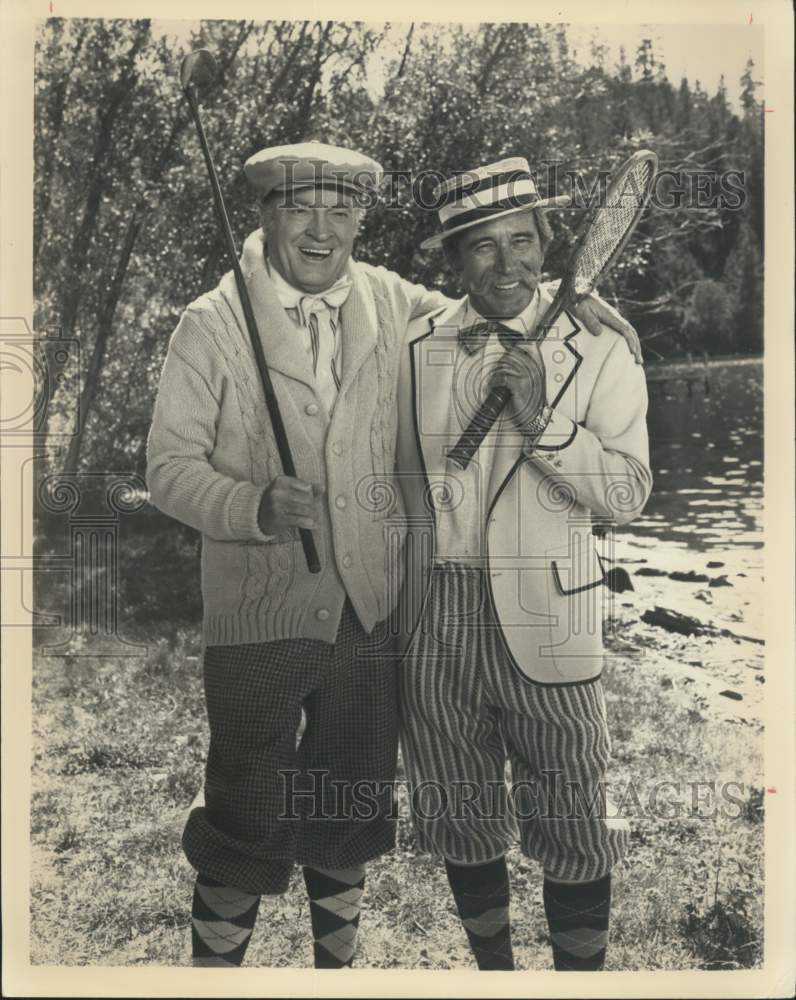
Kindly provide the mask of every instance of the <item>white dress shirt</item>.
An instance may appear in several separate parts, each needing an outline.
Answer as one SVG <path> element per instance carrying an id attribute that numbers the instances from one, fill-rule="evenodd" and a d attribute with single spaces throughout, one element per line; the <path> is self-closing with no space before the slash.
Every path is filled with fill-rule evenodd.
<path id="1" fill-rule="evenodd" d="M 267 261 L 268 272 L 276 288 L 277 296 L 292 321 L 304 334 L 302 345 L 310 361 L 315 377 L 317 393 L 326 410 L 327 415 L 331 415 L 339 390 L 342 367 L 341 308 L 348 295 L 352 284 L 350 278 L 344 276 L 328 289 L 319 294 L 309 294 L 289 284 L 271 263 Z"/>
<path id="2" fill-rule="evenodd" d="M 500 423 L 509 418 L 504 414 L 495 422 L 466 469 L 462 470 L 449 462 L 446 471 L 446 489 L 444 499 L 437 504 L 435 560 L 443 561 L 483 563 L 486 554 L 484 546 L 487 496 L 495 449 L 499 446 Z M 449 431 L 453 441 L 457 440 L 472 418 L 478 406 L 488 393 L 490 372 L 506 351 L 497 334 L 492 333 L 484 347 L 471 354 L 462 345 L 458 346 L 455 358 L 449 417 Z M 500 320 L 501 325 L 528 335 L 536 324 L 540 298 L 538 288 L 530 302 L 520 314 L 510 319 Z M 468 301 L 461 327 L 465 328 L 484 319 Z"/>

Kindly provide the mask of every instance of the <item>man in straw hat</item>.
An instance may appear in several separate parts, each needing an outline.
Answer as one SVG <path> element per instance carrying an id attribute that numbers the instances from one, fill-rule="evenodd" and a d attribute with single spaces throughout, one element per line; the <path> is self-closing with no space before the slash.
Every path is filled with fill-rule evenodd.
<path id="1" fill-rule="evenodd" d="M 382 173 L 379 163 L 353 150 L 313 142 L 265 149 L 248 159 L 244 170 L 261 209 L 261 227 L 245 240 L 241 263 L 296 466 L 297 478 L 283 476 L 232 273 L 186 309 L 169 343 L 148 444 L 148 485 L 158 508 L 201 532 L 205 693 L 210 731 L 204 805 L 192 809 L 183 836 L 184 851 L 197 873 L 191 924 L 195 965 L 239 966 L 249 943 L 261 895 L 284 893 L 296 863 L 301 863 L 310 901 L 316 967 L 350 966 L 355 947 L 366 863 L 394 846 L 395 821 L 390 789 L 397 755 L 396 667 L 384 654 L 384 625 L 399 583 L 390 577 L 384 524 L 388 514 L 360 484 L 388 482 L 393 474 L 397 420 L 395 401 L 400 352 L 410 321 L 447 304 L 448 300 L 383 268 L 356 262 L 350 257 L 366 201 L 371 200 Z M 344 791 L 366 781 L 387 789 L 365 815 L 355 815 Z M 298 537 L 299 527 L 313 531 L 322 571 L 309 573 Z M 635 337 L 617 316 L 597 301 L 594 308 Z M 302 716 L 307 724 L 296 745 Z"/>
<path id="2" fill-rule="evenodd" d="M 414 823 L 421 848 L 444 859 L 450 885 L 477 964 L 482 969 L 513 969 L 506 850 L 519 832 L 521 851 L 544 866 L 543 896 L 556 970 L 595 970 L 603 967 L 609 924 L 611 870 L 628 848 L 629 828 L 604 802 L 604 781 L 610 746 L 601 681 L 603 569 L 592 532 L 593 522 L 625 524 L 640 513 L 650 492 L 645 378 L 618 332 L 592 338 L 568 312 L 540 343 L 533 335 L 552 300 L 539 281 L 551 231 L 543 212 L 559 202 L 539 198 L 526 160 L 517 156 L 453 178 L 439 189 L 441 231 L 422 246 L 443 248 L 467 295 L 436 316 L 412 322 L 400 372 L 398 463 L 408 525 L 406 582 L 401 607 L 409 646 L 398 670 L 402 705 L 401 742 Z M 446 459 L 496 378 L 509 387 L 511 399 L 464 472 Z M 512 767 L 511 791 L 503 780 L 507 761 Z"/>

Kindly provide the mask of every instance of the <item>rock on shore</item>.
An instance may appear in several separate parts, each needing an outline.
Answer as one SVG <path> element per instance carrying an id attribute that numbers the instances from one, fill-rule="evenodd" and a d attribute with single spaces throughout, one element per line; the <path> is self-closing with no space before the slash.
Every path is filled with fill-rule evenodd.
<path id="1" fill-rule="evenodd" d="M 675 544 L 620 534 L 602 541 L 606 569 L 625 569 L 633 589 L 625 585 L 613 592 L 606 590 L 605 634 L 609 669 L 611 655 L 637 660 L 638 669 L 658 673 L 662 687 L 673 688 L 684 705 L 702 717 L 725 719 L 744 724 L 760 725 L 764 690 L 763 551 L 755 548 L 701 552 Z M 614 579 L 625 580 L 620 573 Z"/>

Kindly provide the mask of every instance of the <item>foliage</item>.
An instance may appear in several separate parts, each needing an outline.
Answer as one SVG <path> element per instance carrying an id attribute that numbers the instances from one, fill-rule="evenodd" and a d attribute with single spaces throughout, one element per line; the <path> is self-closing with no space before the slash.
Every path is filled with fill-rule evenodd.
<path id="1" fill-rule="evenodd" d="M 204 44 L 215 52 L 221 73 L 203 102 L 203 117 L 238 240 L 257 225 L 240 169 L 247 155 L 268 144 L 319 138 L 364 148 L 390 170 L 426 178 L 413 192 L 427 199 L 435 176 L 507 155 L 525 154 L 536 167 L 541 190 L 593 192 L 601 171 L 610 171 L 633 150 L 647 146 L 658 153 L 662 170 L 684 172 L 685 185 L 667 173 L 658 192 L 670 207 L 650 210 L 603 290 L 638 327 L 651 357 L 695 350 L 748 353 L 762 350 L 762 111 L 751 61 L 742 78 L 740 115 L 731 111 L 723 83 L 712 97 L 685 79 L 675 88 L 650 40 L 612 66 L 598 36 L 592 41 L 590 65 L 584 66 L 571 56 L 564 28 L 528 23 L 396 26 L 322 21 L 202 22 L 189 38 L 175 39 L 153 20 L 49 19 L 40 28 L 36 49 L 34 273 L 37 329 L 80 339 L 83 360 L 80 425 L 67 453 L 53 457 L 58 468 L 143 468 L 146 435 L 167 339 L 184 305 L 215 282 L 226 267 L 211 208 L 205 168 L 176 76 L 181 58 L 191 48 Z M 411 181 L 395 179 L 379 208 L 368 215 L 358 249 L 361 258 L 387 265 L 409 278 L 457 292 L 439 254 L 420 254 L 417 244 L 434 229 L 435 215 L 413 203 Z M 695 204 L 697 171 L 745 171 L 742 205 Z M 553 222 L 558 239 L 547 263 L 552 273 L 559 271 L 581 212 L 558 212 Z M 50 427 L 69 425 L 74 419 L 68 378 L 50 403 Z"/>

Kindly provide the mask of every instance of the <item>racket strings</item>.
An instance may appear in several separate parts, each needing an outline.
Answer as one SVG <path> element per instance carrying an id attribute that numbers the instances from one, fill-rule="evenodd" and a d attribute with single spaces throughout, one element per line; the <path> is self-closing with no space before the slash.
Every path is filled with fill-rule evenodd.
<path id="1" fill-rule="evenodd" d="M 611 259 L 645 203 L 654 171 L 654 164 L 649 161 L 642 161 L 630 169 L 621 180 L 608 191 L 605 204 L 598 209 L 581 252 L 575 266 L 574 285 L 576 295 L 586 294 L 592 289 L 602 271 Z"/>

